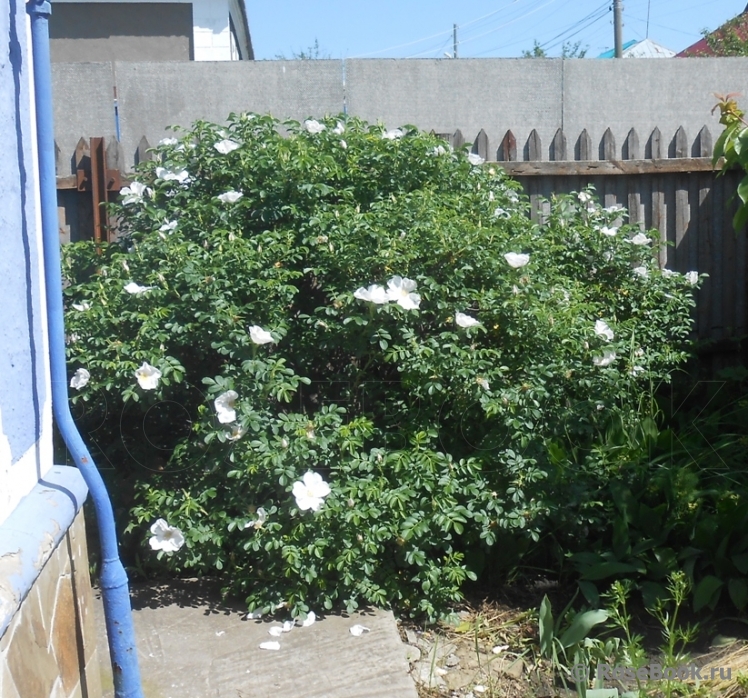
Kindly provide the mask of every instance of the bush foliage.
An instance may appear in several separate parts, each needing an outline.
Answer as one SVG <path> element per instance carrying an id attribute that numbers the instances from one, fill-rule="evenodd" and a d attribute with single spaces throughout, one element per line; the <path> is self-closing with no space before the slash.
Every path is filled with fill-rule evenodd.
<path id="1" fill-rule="evenodd" d="M 589 191 L 554 197 L 541 224 L 530 219 L 521 189 L 500 170 L 411 127 L 393 131 L 345 117 L 283 125 L 269 116 L 240 113 L 223 126 L 202 122 L 161 143 L 113 211 L 119 219 L 119 242 L 97 247 L 89 242 L 67 245 L 64 253 L 70 374 L 85 368 L 91 379 L 71 397 L 97 456 L 138 481 L 128 529 L 141 536 L 144 560 L 176 570 L 223 571 L 229 588 L 255 609 L 273 610 L 283 601 L 296 613 L 371 602 L 433 617 L 460 599 L 462 583 L 479 575 L 498 539 L 534 540 L 559 525 L 569 537 L 605 519 L 597 494 L 617 472 L 593 448 L 610 424 L 639 425 L 640 401 L 684 360 L 696 274 L 661 273 L 653 253 L 657 236 L 624 224 L 625 211 L 601 207 Z M 186 545 L 174 554 L 148 552 L 146 527 L 159 517 L 184 531 Z M 331 488 L 318 510 L 301 510 L 291 489 L 309 470 L 321 475 Z M 134 374 L 144 362 L 161 372 L 155 389 L 143 389 Z M 214 400 L 235 394 L 235 420 L 220 422 Z M 370 286 L 389 287 L 390 301 Z"/>

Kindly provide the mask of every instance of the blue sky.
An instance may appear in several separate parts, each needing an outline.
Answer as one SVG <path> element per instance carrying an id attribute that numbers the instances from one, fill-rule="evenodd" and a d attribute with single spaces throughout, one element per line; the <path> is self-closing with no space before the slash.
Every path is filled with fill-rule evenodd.
<path id="1" fill-rule="evenodd" d="M 559 55 L 564 40 L 589 46 L 588 56 L 595 56 L 613 46 L 612 0 L 465 0 L 448 2 L 444 0 L 324 0 L 313 2 L 306 0 L 245 0 L 256 59 L 272 59 L 282 54 L 289 57 L 312 46 L 317 40 L 322 57 L 337 58 L 371 57 L 384 58 L 422 57 L 435 58 L 452 51 L 452 26 L 458 24 L 458 57 L 518 57 L 537 40 L 551 56 Z M 701 28 L 713 29 L 745 9 L 747 0 L 623 0 L 623 41 L 646 38 L 647 32 L 651 39 L 678 52 L 701 38 Z"/>

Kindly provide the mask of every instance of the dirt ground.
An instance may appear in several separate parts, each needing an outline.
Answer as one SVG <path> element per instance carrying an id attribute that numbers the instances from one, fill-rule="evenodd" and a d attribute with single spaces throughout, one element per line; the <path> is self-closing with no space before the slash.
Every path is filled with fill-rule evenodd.
<path id="1" fill-rule="evenodd" d="M 573 590 L 563 589 L 543 578 L 534 582 L 508 588 L 482 596 L 475 592 L 450 622 L 425 627 L 401 620 L 399 624 L 403 642 L 407 643 L 411 672 L 421 698 L 549 698 L 578 695 L 568 678 L 566 688 L 550 662 L 539 655 L 537 610 L 545 594 L 549 597 L 555 614 L 559 613 L 573 596 Z M 712 666 L 731 670 L 729 678 L 698 682 L 688 680 L 682 684 L 662 681 L 649 684 L 641 695 L 653 698 L 684 696 L 703 698 L 748 698 L 748 619 L 731 617 L 729 607 L 707 619 L 701 618 L 701 632 L 698 640 L 689 650 L 689 663 L 702 668 L 702 676 L 708 676 Z M 645 647 L 653 664 L 657 661 L 662 638 L 657 622 L 641 608 L 632 605 L 633 630 L 645 637 Z M 637 686 L 606 682 L 606 687 L 615 687 L 622 693 Z M 684 611 L 683 623 L 691 620 Z"/>

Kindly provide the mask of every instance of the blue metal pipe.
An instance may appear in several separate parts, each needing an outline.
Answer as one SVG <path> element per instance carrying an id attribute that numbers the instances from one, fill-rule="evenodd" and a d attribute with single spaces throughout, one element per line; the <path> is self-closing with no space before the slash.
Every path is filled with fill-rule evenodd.
<path id="1" fill-rule="evenodd" d="M 133 624 L 127 575 L 120 560 L 112 505 L 102 479 L 75 425 L 70 412 L 68 398 L 61 269 L 58 230 L 52 88 L 48 21 L 51 14 L 51 4 L 46 0 L 28 0 L 27 10 L 31 17 L 33 56 L 33 71 L 35 92 L 44 264 L 47 308 L 53 412 L 58 427 L 69 451 L 87 484 L 96 511 L 102 555 L 101 570 L 101 586 L 116 698 L 143 698 Z"/>

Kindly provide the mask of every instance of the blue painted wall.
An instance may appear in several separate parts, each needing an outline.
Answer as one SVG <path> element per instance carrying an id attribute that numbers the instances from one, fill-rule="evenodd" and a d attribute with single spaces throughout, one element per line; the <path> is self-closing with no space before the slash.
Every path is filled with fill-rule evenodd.
<path id="1" fill-rule="evenodd" d="M 42 407 L 47 400 L 42 290 L 40 284 L 40 238 L 37 221 L 35 152 L 32 146 L 33 136 L 30 87 L 31 48 L 28 44 L 26 10 L 23 0 L 7 0 L 0 3 L 0 161 L 0 411 L 2 415 L 2 430 L 9 441 L 13 463 L 39 443 L 42 436 Z"/>

